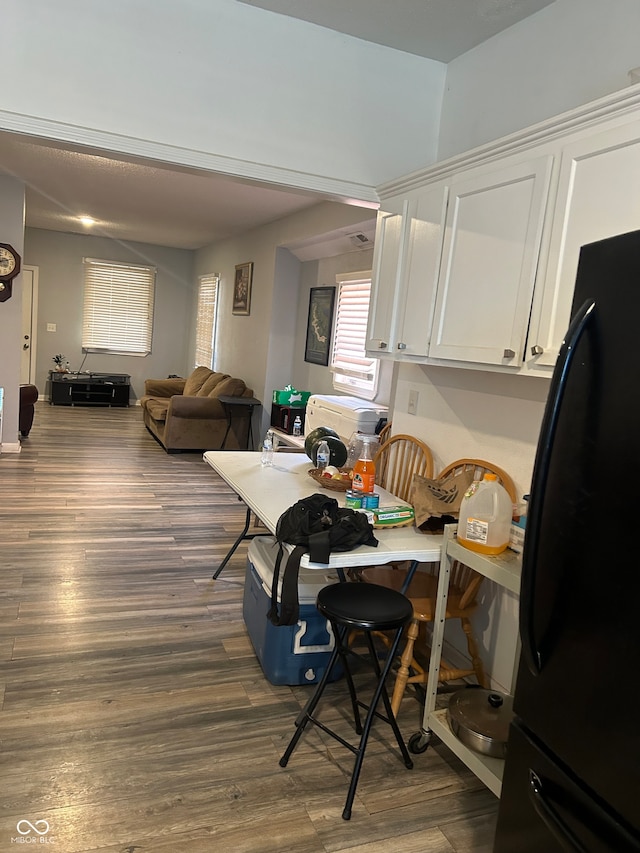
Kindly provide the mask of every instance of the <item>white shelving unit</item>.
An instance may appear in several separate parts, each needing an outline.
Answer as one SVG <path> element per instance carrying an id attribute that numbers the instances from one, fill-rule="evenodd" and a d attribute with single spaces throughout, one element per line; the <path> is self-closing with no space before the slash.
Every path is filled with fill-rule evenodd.
<path id="1" fill-rule="evenodd" d="M 275 427 L 269 427 L 277 437 L 279 444 L 283 446 L 296 449 L 304 452 L 304 436 L 294 436 L 286 433 L 285 431 Z"/>
<path id="2" fill-rule="evenodd" d="M 459 561 L 503 587 L 517 594 L 520 590 L 521 556 L 508 549 L 495 557 L 488 557 L 472 551 L 459 544 L 455 535 L 456 525 L 446 525 L 440 567 L 430 663 L 422 731 L 417 739 L 415 752 L 420 752 L 429 741 L 432 733 L 438 736 L 496 796 L 500 796 L 504 761 L 481 754 L 470 749 L 454 735 L 448 723 L 446 709 L 436 709 L 438 680 L 445 630 L 445 615 L 452 562 Z M 519 655 L 519 644 L 514 661 L 512 688 L 514 684 Z"/>

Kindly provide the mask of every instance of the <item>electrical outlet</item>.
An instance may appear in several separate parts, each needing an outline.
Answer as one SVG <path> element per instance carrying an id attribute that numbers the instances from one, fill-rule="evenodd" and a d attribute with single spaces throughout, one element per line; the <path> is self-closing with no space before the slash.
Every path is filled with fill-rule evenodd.
<path id="1" fill-rule="evenodd" d="M 47 323 L 47 332 L 56 332 L 57 330 L 57 325 L 54 323 Z"/>
<path id="2" fill-rule="evenodd" d="M 414 389 L 409 391 L 408 404 L 407 412 L 410 414 L 416 415 L 417 413 L 418 400 L 419 396 L 418 391 Z"/>

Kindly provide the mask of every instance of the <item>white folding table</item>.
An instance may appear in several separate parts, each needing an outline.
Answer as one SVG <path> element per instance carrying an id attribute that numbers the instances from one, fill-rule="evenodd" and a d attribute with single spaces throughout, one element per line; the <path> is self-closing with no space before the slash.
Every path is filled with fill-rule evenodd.
<path id="1" fill-rule="evenodd" d="M 275 453 L 273 466 L 261 466 L 261 452 L 233 451 L 206 451 L 203 458 L 237 494 L 247 507 L 245 528 L 213 575 L 217 578 L 228 560 L 242 540 L 248 537 L 251 511 L 261 520 L 271 533 L 275 533 L 278 519 L 286 509 L 300 499 L 324 490 L 307 474 L 313 464 L 301 454 Z M 390 528 L 377 528 L 374 533 L 379 543 L 377 547 L 363 545 L 351 551 L 331 554 L 329 564 L 310 563 L 308 555 L 302 556 L 301 567 L 327 570 L 327 566 L 343 570 L 365 565 L 379 565 L 395 561 L 436 562 L 440 560 L 443 536 L 438 534 L 423 534 L 413 526 Z M 376 491 L 380 496 L 380 505 L 394 505 L 403 502 L 377 486 Z M 342 507 L 345 503 L 345 493 L 326 490 L 326 494 L 336 498 Z"/>

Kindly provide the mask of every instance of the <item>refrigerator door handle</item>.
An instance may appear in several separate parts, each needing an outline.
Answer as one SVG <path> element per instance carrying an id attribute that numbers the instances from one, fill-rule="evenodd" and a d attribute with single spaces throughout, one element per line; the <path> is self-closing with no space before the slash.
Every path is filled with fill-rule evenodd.
<path id="1" fill-rule="evenodd" d="M 532 674 L 536 677 L 541 671 L 545 662 L 543 652 L 535 635 L 534 624 L 537 555 L 539 534 L 544 503 L 543 497 L 546 485 L 555 435 L 569 370 L 578 344 L 586 327 L 593 316 L 596 305 L 594 299 L 587 299 L 573 318 L 561 347 L 553 376 L 544 416 L 532 480 L 531 495 L 527 521 L 527 534 L 523 555 L 520 606 L 520 629 L 523 658 Z"/>
<path id="2" fill-rule="evenodd" d="M 568 853 L 589 853 L 551 803 L 541 779 L 534 771 L 529 769 L 529 792 L 532 803 L 538 815 Z"/>
<path id="3" fill-rule="evenodd" d="M 529 773 L 529 797 L 536 812 L 547 827 L 568 853 L 589 853 L 595 841 L 599 843 L 598 849 L 614 850 L 618 853 L 634 853 L 640 849 L 638 840 L 624 826 L 592 800 L 588 812 L 579 806 L 578 801 L 572 802 L 566 789 L 555 785 L 549 781 L 544 781 L 540 775 L 530 768 Z M 554 790 L 561 796 L 556 797 L 558 804 L 562 804 L 569 815 L 573 815 L 577 824 L 590 836 L 589 848 L 585 846 L 561 815 L 554 804 Z"/>

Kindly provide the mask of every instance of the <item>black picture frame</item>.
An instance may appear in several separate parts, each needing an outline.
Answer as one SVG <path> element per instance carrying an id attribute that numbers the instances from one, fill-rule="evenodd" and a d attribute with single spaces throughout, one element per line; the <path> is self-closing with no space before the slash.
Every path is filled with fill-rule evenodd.
<path id="1" fill-rule="evenodd" d="M 328 366 L 333 330 L 333 317 L 336 288 L 330 286 L 312 287 L 310 292 L 304 361 L 321 366 Z"/>
<path id="2" fill-rule="evenodd" d="M 247 262 L 235 266 L 235 272 L 232 307 L 232 315 L 249 315 L 250 313 L 252 280 L 253 276 L 253 262 Z"/>

